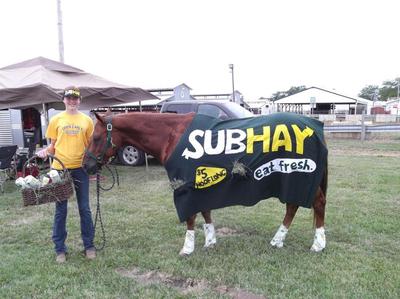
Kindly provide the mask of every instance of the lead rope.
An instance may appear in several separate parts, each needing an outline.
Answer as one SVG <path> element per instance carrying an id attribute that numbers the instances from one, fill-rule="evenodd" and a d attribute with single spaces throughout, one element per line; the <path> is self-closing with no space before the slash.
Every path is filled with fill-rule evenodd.
<path id="1" fill-rule="evenodd" d="M 96 250 L 100 251 L 104 249 L 106 244 L 106 236 L 103 222 L 102 217 L 100 203 L 100 190 L 104 191 L 108 191 L 112 189 L 114 186 L 116 181 L 118 186 L 119 186 L 119 177 L 117 169 L 114 166 L 115 175 L 112 169 L 107 165 L 105 166 L 107 170 L 111 173 L 112 178 L 112 182 L 111 187 L 107 188 L 102 187 L 100 184 L 100 171 L 96 171 L 96 194 L 97 198 L 96 211 L 94 227 L 94 238 L 96 234 L 97 220 L 98 222 L 99 219 L 102 236 L 102 243 L 100 247 L 95 246 Z"/>

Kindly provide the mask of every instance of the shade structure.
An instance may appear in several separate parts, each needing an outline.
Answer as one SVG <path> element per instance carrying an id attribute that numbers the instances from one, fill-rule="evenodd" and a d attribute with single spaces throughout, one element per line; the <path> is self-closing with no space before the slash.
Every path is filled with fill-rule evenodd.
<path id="1" fill-rule="evenodd" d="M 100 77 L 86 72 L 78 68 L 42 57 L 36 58 L 0 68 L 0 109 L 35 107 L 41 108 L 45 103 L 48 108 L 63 109 L 62 97 L 62 93 L 65 87 L 73 85 L 80 88 L 83 99 L 80 106 L 83 109 L 88 110 L 100 107 L 106 107 L 118 104 L 154 99 L 159 99 L 150 93 L 140 88 L 128 86 L 109 81 Z"/>

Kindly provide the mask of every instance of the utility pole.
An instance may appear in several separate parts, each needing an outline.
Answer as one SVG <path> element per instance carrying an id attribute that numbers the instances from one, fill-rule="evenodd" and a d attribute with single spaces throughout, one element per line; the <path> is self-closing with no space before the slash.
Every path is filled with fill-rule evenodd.
<path id="1" fill-rule="evenodd" d="M 62 15 L 61 8 L 61 0 L 57 0 L 58 19 L 58 29 L 59 47 L 59 59 L 61 63 L 64 63 L 64 52 L 63 33 Z"/>
<path id="2" fill-rule="evenodd" d="M 235 95 L 234 80 L 234 64 L 229 64 L 229 69 L 231 70 L 232 78 L 232 99 L 231 101 L 235 102 Z"/>
<path id="3" fill-rule="evenodd" d="M 57 5 L 58 21 L 57 26 L 58 24 L 58 29 L 59 49 L 59 61 L 64 64 L 64 50 L 63 35 L 63 31 L 61 5 L 61 0 L 57 0 Z M 45 121 L 45 128 L 47 128 L 49 123 L 48 104 L 44 102 L 42 104 L 43 114 Z M 50 145 L 50 139 L 46 138 L 47 145 Z M 50 157 L 50 162 L 52 161 Z M 44 133 L 42 130 L 43 134 L 44 134 L 45 130 Z"/>

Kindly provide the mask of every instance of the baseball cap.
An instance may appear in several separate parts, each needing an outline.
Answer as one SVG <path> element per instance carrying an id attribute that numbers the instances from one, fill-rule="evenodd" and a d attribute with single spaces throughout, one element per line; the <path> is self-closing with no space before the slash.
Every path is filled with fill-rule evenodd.
<path id="1" fill-rule="evenodd" d="M 79 88 L 74 86 L 70 86 L 70 87 L 65 88 L 63 97 L 72 97 L 79 98 L 81 97 L 80 90 Z"/>

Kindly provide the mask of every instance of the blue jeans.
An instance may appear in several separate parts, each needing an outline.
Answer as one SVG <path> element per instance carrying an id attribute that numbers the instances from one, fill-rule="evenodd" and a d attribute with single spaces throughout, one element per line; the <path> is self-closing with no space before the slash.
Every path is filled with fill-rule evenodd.
<path id="1" fill-rule="evenodd" d="M 94 236 L 94 228 L 91 213 L 89 202 L 89 176 L 83 168 L 78 168 L 69 170 L 73 179 L 79 211 L 80 218 L 81 234 L 85 251 L 86 250 L 94 248 L 93 242 Z M 66 224 L 68 200 L 56 202 L 56 206 L 55 213 L 52 239 L 55 245 L 55 250 L 57 254 L 66 252 L 67 250 L 65 243 L 67 236 Z"/>

